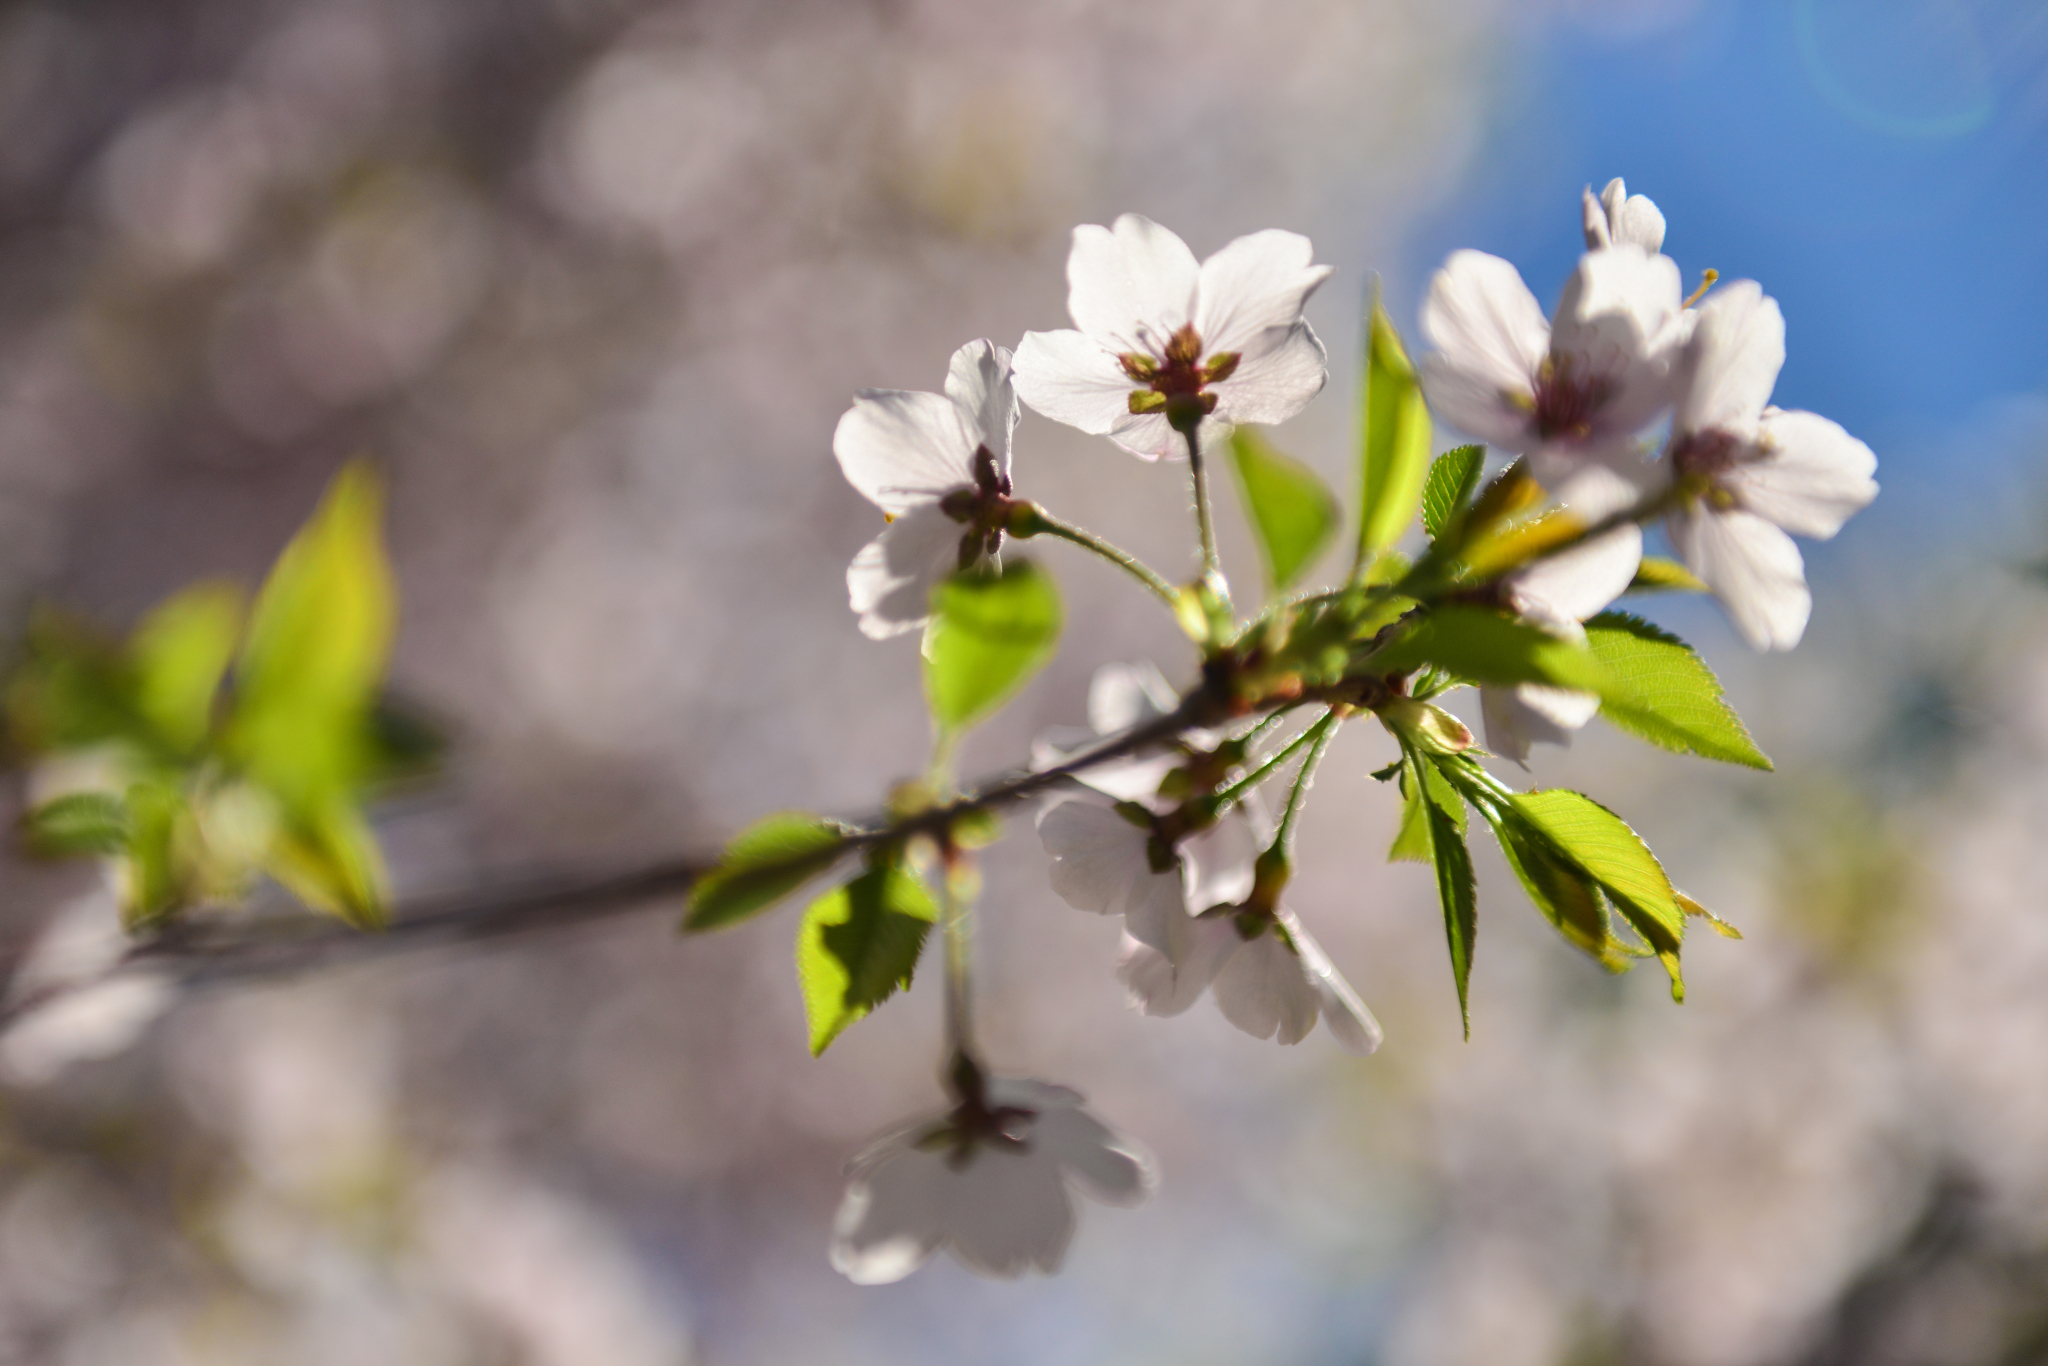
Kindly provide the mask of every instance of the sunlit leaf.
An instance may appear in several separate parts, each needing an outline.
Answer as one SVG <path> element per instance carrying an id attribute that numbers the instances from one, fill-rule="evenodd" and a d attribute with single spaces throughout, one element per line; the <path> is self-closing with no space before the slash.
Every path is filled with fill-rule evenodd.
<path id="1" fill-rule="evenodd" d="M 1505 860 L 1537 908 L 1566 941 L 1585 952 L 1610 972 L 1626 971 L 1632 961 L 1614 937 L 1603 896 L 1597 884 L 1578 869 L 1554 854 L 1546 842 L 1520 827 L 1509 812 L 1509 818 L 1490 821 Z"/>
<path id="2" fill-rule="evenodd" d="M 947 578 L 934 592 L 932 618 L 925 645 L 925 683 L 934 719 L 942 732 L 957 732 L 974 725 L 997 709 L 1053 656 L 1062 626 L 1062 608 L 1053 580 L 1028 561 L 1013 559 L 997 574 L 969 571 Z"/>
<path id="3" fill-rule="evenodd" d="M 1436 457 L 1429 467 L 1422 495 L 1421 511 L 1424 527 L 1432 541 L 1442 538 L 1476 491 L 1485 461 L 1484 447 L 1477 445 L 1466 445 L 1455 448 Z"/>
<path id="4" fill-rule="evenodd" d="M 927 934 L 937 918 L 937 908 L 921 882 L 909 871 L 886 862 L 816 899 L 806 911 L 797 937 L 796 962 L 810 1029 L 810 1045 L 813 1056 L 821 1054 L 846 1027 L 910 983 Z"/>
<path id="5" fill-rule="evenodd" d="M 387 871 L 373 832 L 357 806 L 337 797 L 291 811 L 271 843 L 265 870 L 306 905 L 337 916 L 358 929 L 380 929 L 386 921 L 389 896 Z"/>
<path id="6" fill-rule="evenodd" d="M 1325 551 L 1341 520 L 1342 508 L 1336 497 L 1310 468 L 1273 447 L 1263 436 L 1248 427 L 1237 427 L 1231 437 L 1232 463 L 1268 576 L 1269 586 L 1276 592 L 1285 589 Z"/>
<path id="7" fill-rule="evenodd" d="M 1558 855 L 1597 883 L 1661 960 L 1671 975 L 1674 999 L 1684 999 L 1677 957 L 1684 931 L 1684 912 L 1662 864 L 1630 826 L 1615 814 L 1582 794 L 1558 789 L 1515 795 L 1511 806 Z"/>
<path id="8" fill-rule="evenodd" d="M 231 748 L 243 765 L 289 804 L 317 803 L 325 794 L 361 783 L 372 761 L 367 721 L 385 669 L 395 625 L 396 593 L 381 536 L 382 491 L 378 479 L 365 464 L 346 466 L 330 487 L 319 509 L 283 552 L 257 598 L 237 668 Z"/>
<path id="9" fill-rule="evenodd" d="M 847 835 L 842 827 L 807 813 L 784 812 L 770 815 L 742 830 L 727 846 L 718 864 L 696 882 L 690 893 L 684 928 L 692 932 L 724 928 L 764 911 L 831 867 L 846 851 Z"/>
<path id="10" fill-rule="evenodd" d="M 1369 659 L 1374 672 L 1403 673 L 1431 664 L 1476 684 L 1509 685 L 1528 682 L 1597 693 L 1605 692 L 1608 680 L 1601 665 L 1587 649 L 1502 613 L 1478 607 L 1454 605 L 1433 609 L 1408 631 Z"/>
<path id="11" fill-rule="evenodd" d="M 116 854 L 124 850 L 133 832 L 126 802 L 116 794 L 104 792 L 74 792 L 57 797 L 26 812 L 22 818 L 23 835 L 34 852 L 51 857 Z"/>
<path id="12" fill-rule="evenodd" d="M 214 702 L 240 639 L 243 617 L 243 594 L 229 583 L 202 583 L 185 589 L 154 610 L 137 629 L 130 643 L 137 691 L 137 707 L 172 748 L 187 752 L 198 746 L 212 728 Z"/>
<path id="13" fill-rule="evenodd" d="M 1397 333 L 1376 292 L 1370 310 L 1360 413 L 1360 520 L 1357 564 L 1365 571 L 1402 536 L 1418 512 L 1432 439 L 1431 420 L 1417 377 Z"/>
<path id="14" fill-rule="evenodd" d="M 1704 593 L 1712 590 L 1680 562 L 1663 557 L 1644 555 L 1637 571 L 1626 591 L 1631 594 L 1667 591 Z"/>
<path id="15" fill-rule="evenodd" d="M 1770 760 L 1756 746 L 1739 716 L 1727 703 L 1717 678 L 1695 651 L 1678 637 L 1632 615 L 1609 611 L 1586 622 L 1587 646 L 1608 672 L 1611 684 L 1602 695 L 1602 715 L 1618 728 L 1667 749 L 1766 770 L 1773 768 Z"/>

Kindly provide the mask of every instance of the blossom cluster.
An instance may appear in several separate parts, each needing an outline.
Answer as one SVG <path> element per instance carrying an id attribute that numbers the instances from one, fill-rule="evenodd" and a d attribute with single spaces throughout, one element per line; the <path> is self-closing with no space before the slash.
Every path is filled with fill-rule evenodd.
<path id="1" fill-rule="evenodd" d="M 1285 422 L 1326 385 L 1327 357 L 1302 308 L 1330 272 L 1300 235 L 1274 230 L 1241 237 L 1201 262 L 1174 233 L 1136 214 L 1076 229 L 1068 265 L 1070 330 L 1026 333 L 1013 352 L 983 339 L 955 353 L 943 394 L 867 390 L 840 422 L 833 447 L 845 476 L 890 519 L 848 568 L 848 592 L 862 630 L 876 639 L 923 627 L 942 758 L 949 744 L 934 682 L 957 647 L 936 618 L 951 584 L 998 581 L 1003 541 L 1052 534 L 1113 559 L 1166 599 L 1204 654 L 1205 683 L 1183 697 L 1150 664 L 1105 666 L 1091 688 L 1088 729 L 1040 739 L 1037 825 L 1055 894 L 1076 909 L 1122 919 L 1118 978 L 1145 1015 L 1178 1016 L 1208 994 L 1228 1021 L 1257 1038 L 1299 1043 L 1321 1018 L 1348 1052 L 1377 1050 L 1381 1027 L 1286 904 L 1291 821 L 1335 725 L 1368 710 L 1398 739 L 1406 817 L 1391 856 L 1435 863 L 1462 1004 L 1475 927 L 1465 808 L 1485 817 L 1525 887 L 1566 938 L 1612 971 L 1651 954 L 1676 973 L 1683 918 L 1706 911 L 1678 892 L 1628 826 L 1579 794 L 1513 793 L 1478 767 L 1472 734 L 1428 698 L 1462 683 L 1478 685 L 1489 750 L 1526 766 L 1532 742 L 1562 743 L 1599 712 L 1667 747 L 1768 768 L 1688 646 L 1608 607 L 1644 580 L 1644 525 L 1659 521 L 1686 566 L 1662 575 L 1715 593 L 1741 636 L 1758 649 L 1791 648 L 1812 606 L 1793 534 L 1825 539 L 1876 494 L 1871 451 L 1829 420 L 1769 404 L 1785 347 L 1779 306 L 1749 280 L 1684 292 L 1659 209 L 1618 180 L 1582 200 L 1586 250 L 1549 318 L 1511 263 L 1473 250 L 1455 252 L 1429 284 L 1420 325 L 1431 348 L 1413 369 L 1375 323 L 1367 382 L 1391 384 L 1392 435 L 1366 431 L 1364 485 L 1406 518 L 1421 507 L 1430 550 L 1412 566 L 1365 525 L 1348 588 L 1272 606 L 1248 627 L 1234 621 L 1209 518 L 1201 459 L 1231 442 L 1233 426 Z M 974 1053 L 959 980 L 949 996 L 954 1109 L 883 1140 L 855 1161 L 833 1248 L 836 1266 L 863 1283 L 899 1278 L 946 1245 L 972 1267 L 998 1275 L 1057 1266 L 1073 1227 L 1069 1187 L 1128 1202 L 1150 1190 L 1150 1166 L 1057 1087 L 987 1077 Z M 1011 456 L 1021 403 L 1150 461 L 1185 457 L 1190 467 L 1205 569 L 1183 590 L 1015 493 Z M 1232 446 L 1277 590 L 1280 559 L 1312 560 L 1330 529 L 1306 470 L 1241 438 Z M 1479 447 L 1447 453 L 1423 476 L 1429 414 L 1514 460 L 1482 493 Z M 1604 671 L 1603 649 L 1694 693 L 1692 713 L 1628 691 Z M 1257 784 L 1306 749 L 1278 828 Z M 1268 729 L 1305 700 L 1325 705 L 1323 717 L 1273 754 Z M 945 885 L 952 890 L 967 856 L 941 822 Z M 1401 404 L 1426 405 L 1420 444 L 1398 433 Z M 1293 504 L 1265 519 L 1254 478 Z M 1636 948 L 1613 934 L 1610 907 L 1647 942 Z"/>

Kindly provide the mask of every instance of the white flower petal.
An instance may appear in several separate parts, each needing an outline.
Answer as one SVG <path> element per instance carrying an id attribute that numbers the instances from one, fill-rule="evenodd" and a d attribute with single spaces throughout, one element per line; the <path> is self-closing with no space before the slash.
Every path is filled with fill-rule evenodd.
<path id="1" fill-rule="evenodd" d="M 1318 998 L 1326 1025 L 1341 1046 L 1347 1051 L 1363 1056 L 1375 1052 L 1383 1041 L 1383 1032 L 1378 1022 L 1333 964 L 1324 951 L 1293 914 L 1283 907 L 1276 914 L 1293 939 L 1299 953 L 1299 965 Z"/>
<path id="2" fill-rule="evenodd" d="M 1752 280 L 1739 280 L 1719 287 L 1698 307 L 1683 365 L 1681 391 L 1673 423 L 1675 433 L 1688 434 L 1719 430 L 1744 438 L 1752 437 L 1784 361 L 1784 321 L 1778 305 Z"/>
<path id="3" fill-rule="evenodd" d="M 1596 250 L 1612 245 L 1612 230 L 1602 200 L 1596 198 L 1588 185 L 1582 194 L 1582 224 L 1587 250 Z"/>
<path id="4" fill-rule="evenodd" d="M 1049 876 L 1054 891 L 1075 908 L 1104 915 L 1124 914 L 1131 933 L 1160 947 L 1173 917 L 1186 918 L 1181 868 L 1178 863 L 1164 873 L 1153 871 L 1148 858 L 1149 835 L 1110 808 L 1084 798 L 1064 801 L 1043 811 L 1037 821 L 1042 844 L 1054 861 Z"/>
<path id="5" fill-rule="evenodd" d="M 1083 1192 L 1101 1203 L 1130 1207 L 1142 1204 L 1158 1186 L 1157 1163 L 1145 1149 L 1107 1127 L 1079 1106 L 1079 1096 L 1062 1088 L 1039 1088 L 1046 1091 L 1060 1091 L 1073 1098 L 1064 1104 L 1033 1096 L 1031 1092 L 1015 1090 L 1013 1083 L 991 1083 L 989 1090 L 992 1103 L 1027 1106 L 1040 1112 L 1027 1137 L 1032 1146 L 1058 1165 Z"/>
<path id="6" fill-rule="evenodd" d="M 1600 376 L 1607 390 L 1594 417 L 1594 440 L 1631 435 L 1674 400 L 1671 321 L 1680 311 L 1683 295 L 1678 267 L 1667 257 L 1649 254 L 1633 244 L 1619 243 L 1609 248 L 1585 253 L 1563 292 L 1554 326 L 1551 354 L 1577 372 Z"/>
<path id="7" fill-rule="evenodd" d="M 1248 361 L 1273 349 L 1280 339 L 1298 324 L 1307 299 L 1335 268 L 1315 265 L 1310 239 L 1292 232 L 1272 228 L 1235 239 L 1200 265 L 1193 321 L 1206 357 L 1222 352 L 1238 353 Z"/>
<path id="8" fill-rule="evenodd" d="M 1180 846 L 1188 878 L 1188 908 L 1196 914 L 1218 904 L 1239 902 L 1251 891 L 1254 878 L 1254 863 L 1263 845 L 1262 830 L 1264 809 L 1255 790 L 1245 801 L 1210 828 L 1188 839 Z"/>
<path id="9" fill-rule="evenodd" d="M 1131 416 L 1128 400 L 1136 385 L 1120 368 L 1116 357 L 1101 342 L 1078 331 L 1027 332 L 1014 355 L 1014 386 L 1024 402 L 1043 415 L 1095 435 L 1106 435 Z"/>
<path id="10" fill-rule="evenodd" d="M 885 639 L 923 625 L 929 616 L 933 585 L 959 567 L 960 545 L 967 528 L 944 513 L 936 502 L 926 502 L 901 514 L 873 541 L 856 554 L 847 571 L 849 599 L 863 633 L 873 639 Z"/>
<path id="11" fill-rule="evenodd" d="M 924 1264 L 943 1239 L 944 1187 L 950 1175 L 940 1154 L 921 1151 L 910 1145 L 908 1132 L 883 1140 L 850 1164 L 848 1186 L 836 1216 L 830 1252 L 832 1266 L 858 1285 L 885 1284 L 900 1280 Z"/>
<path id="12" fill-rule="evenodd" d="M 958 405 L 942 394 L 889 390 L 863 391 L 836 427 L 833 450 L 849 483 L 886 513 L 899 514 L 918 502 L 930 501 L 949 490 L 973 482 L 972 459 L 978 440 Z"/>
<path id="13" fill-rule="evenodd" d="M 1724 478 L 1743 506 L 1790 532 L 1818 539 L 1830 539 L 1847 519 L 1873 500 L 1879 488 L 1872 477 L 1877 461 L 1869 447 L 1830 420 L 1809 412 L 1766 409 L 1761 424 L 1762 459 L 1739 464 Z"/>
<path id="14" fill-rule="evenodd" d="M 1139 214 L 1124 214 L 1108 229 L 1093 224 L 1076 227 L 1068 263 L 1069 312 L 1076 326 L 1089 337 L 1116 350 L 1159 353 L 1169 335 L 1191 321 L 1200 269 L 1191 251 L 1176 234 Z"/>
<path id="15" fill-rule="evenodd" d="M 1515 686 L 1514 693 L 1517 701 L 1562 733 L 1582 728 L 1598 714 L 1600 702 L 1596 694 L 1527 683 Z"/>
<path id="16" fill-rule="evenodd" d="M 1211 982 L 1214 996 L 1225 1017 L 1238 1028 L 1260 1039 L 1275 1038 L 1282 1044 L 1298 1043 L 1313 1027 L 1320 1007 L 1319 993 L 1310 982 L 1296 953 L 1270 931 L 1248 941 L 1242 941 Z"/>
<path id="17" fill-rule="evenodd" d="M 1632 243 L 1651 253 L 1660 252 L 1666 231 L 1666 219 L 1652 201 L 1643 195 L 1627 195 L 1623 178 L 1614 178 L 1604 189 L 1599 206 L 1599 213 L 1604 222 L 1610 243 Z M 1590 228 L 1591 196 L 1588 189 L 1589 219 L 1588 241 L 1592 245 Z"/>
<path id="18" fill-rule="evenodd" d="M 1516 572 L 1506 581 L 1510 600 L 1525 614 L 1543 620 L 1583 621 L 1605 609 L 1628 589 L 1642 560 L 1642 535 L 1640 527 L 1631 522 Z"/>
<path id="19" fill-rule="evenodd" d="M 1071 1197 L 1056 1161 L 1027 1145 L 1023 1150 L 993 1145 L 977 1147 L 944 1192 L 947 1198 L 945 1224 L 948 1241 L 957 1257 L 972 1269 L 989 1276 L 1014 1277 L 1032 1269 L 1048 1274 L 1058 1270 L 1077 1225 Z"/>
<path id="20" fill-rule="evenodd" d="M 1111 425 L 1107 435 L 1120 446 L 1144 460 L 1183 459 L 1186 455 L 1185 438 L 1171 427 L 1162 411 L 1134 414 L 1127 411 Z M 1198 429 L 1198 438 L 1204 451 L 1219 451 L 1232 429 L 1228 422 L 1213 415 L 1204 418 Z"/>
<path id="21" fill-rule="evenodd" d="M 1198 918 L 1185 915 L 1163 945 L 1149 944 L 1127 933 L 1120 949 L 1118 976 L 1143 1014 L 1162 1017 L 1178 1015 L 1193 1005 L 1242 942 L 1228 916 Z"/>
<path id="22" fill-rule="evenodd" d="M 945 392 L 962 413 L 971 431 L 996 459 L 1000 470 L 1009 472 L 1012 436 L 1021 411 L 1012 380 L 1012 352 L 983 339 L 961 347 L 951 359 Z"/>
<path id="23" fill-rule="evenodd" d="M 1479 251 L 1461 250 L 1453 253 L 1433 278 L 1420 315 L 1423 333 L 1435 350 L 1423 358 L 1419 371 L 1431 408 L 1441 420 L 1504 450 L 1521 451 L 1527 440 L 1533 378 L 1549 351 L 1550 329 L 1539 304 L 1511 263 Z"/>
<path id="24" fill-rule="evenodd" d="M 1153 721 L 1171 713 L 1179 705 L 1179 696 L 1154 664 L 1148 661 L 1134 664 L 1112 663 L 1099 667 L 1091 681 L 1088 699 L 1088 723 L 1099 736 L 1111 736 Z"/>
<path id="25" fill-rule="evenodd" d="M 1526 767 L 1532 743 L 1569 745 L 1570 733 L 1530 706 L 1514 688 L 1481 687 L 1481 709 L 1487 749 Z"/>
<path id="26" fill-rule="evenodd" d="M 1713 589 L 1739 633 L 1755 650 L 1790 649 L 1798 643 L 1810 613 L 1811 597 L 1803 576 L 1803 560 L 1792 538 L 1766 519 L 1742 510 L 1718 511 L 1697 506 L 1668 519 L 1667 527 L 1673 543 L 1689 567 Z"/>
<path id="27" fill-rule="evenodd" d="M 1213 421 L 1270 425 L 1282 423 L 1300 412 L 1327 384 L 1327 351 L 1304 320 L 1281 335 L 1273 346 L 1255 355 L 1249 352 L 1230 377 L 1209 387 L 1219 400 Z M 1205 423 L 1202 438 L 1206 449 L 1214 448 Z"/>

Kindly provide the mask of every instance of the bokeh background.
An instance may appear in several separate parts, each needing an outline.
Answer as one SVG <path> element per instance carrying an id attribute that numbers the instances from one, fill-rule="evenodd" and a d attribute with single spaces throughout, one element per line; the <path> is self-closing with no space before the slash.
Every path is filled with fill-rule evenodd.
<path id="1" fill-rule="evenodd" d="M 930 979 L 810 1060 L 791 962 L 792 914 L 686 943 L 669 907 L 488 950 L 450 950 L 183 999 L 126 1049 L 60 1066 L 47 1050 L 0 1044 L 0 1362 L 657 1366 L 734 1362 L 1982 1364 L 2048 1361 L 2048 629 L 2034 567 L 2048 548 L 2048 12 L 2029 0 L 1262 0 L 17 0 L 0 7 L 0 609 L 9 638 L 41 600 L 120 626 L 194 578 L 259 576 L 345 458 L 366 451 L 388 472 L 405 617 L 395 684 L 454 734 L 449 778 L 379 813 L 405 896 L 706 851 L 760 812 L 790 805 L 856 813 L 925 760 L 914 643 L 864 641 L 844 605 L 843 566 L 879 523 L 831 464 L 830 429 L 857 387 L 936 388 L 959 342 L 1062 325 L 1067 231 L 1134 208 L 1175 227 L 1200 254 L 1267 225 L 1307 231 L 1338 272 L 1309 308 L 1334 362 L 1329 393 L 1276 439 L 1344 485 L 1360 304 L 1373 271 L 1405 328 L 1440 257 L 1468 244 L 1509 256 L 1552 299 L 1578 250 L 1578 191 L 1619 174 L 1664 207 L 1680 265 L 1760 279 L 1790 320 L 1780 402 L 1833 416 L 1877 449 L 1885 494 L 1834 543 L 1810 548 L 1815 626 L 1792 656 L 1750 656 L 1706 603 L 1653 605 L 1713 661 L 1780 771 L 1756 776 L 1643 749 L 1599 728 L 1534 760 L 1537 782 L 1580 786 L 1631 816 L 1684 886 L 1748 933 L 1693 943 L 1682 1008 L 1652 970 L 1611 981 L 1550 936 L 1486 847 L 1472 1042 L 1463 1044 L 1428 873 L 1381 863 L 1396 803 L 1365 775 L 1392 754 L 1367 726 L 1339 739 L 1305 818 L 1297 906 L 1388 1027 L 1376 1058 L 1252 1042 L 1205 1006 L 1173 1022 L 1128 1011 L 1112 973 L 1115 927 L 1059 903 L 1025 821 L 990 859 L 981 990 L 997 1065 L 1067 1083 L 1161 1156 L 1166 1184 L 1144 1212 L 1089 1211 L 1062 1276 L 989 1284 L 942 1260 L 898 1287 L 856 1289 L 825 1263 L 840 1166 L 868 1135 L 936 1102 L 937 997 Z M 1041 728 L 1080 721 L 1094 664 L 1143 656 L 1184 680 L 1189 649 L 1126 580 L 1052 546 L 1071 621 L 1058 662 L 969 748 L 969 772 L 1012 764 Z M 1021 490 L 1176 573 L 1192 562 L 1178 476 L 1026 415 L 1015 467 Z M 110 911 L 94 873 L 0 866 L 0 963 Z M 1249 541 L 1228 511 L 1225 557 L 1250 576 Z"/>

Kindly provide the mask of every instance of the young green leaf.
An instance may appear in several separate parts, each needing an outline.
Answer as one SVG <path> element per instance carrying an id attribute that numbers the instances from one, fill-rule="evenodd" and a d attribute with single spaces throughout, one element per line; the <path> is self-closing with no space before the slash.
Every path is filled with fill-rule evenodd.
<path id="1" fill-rule="evenodd" d="M 1632 962 L 1613 935 L 1606 905 L 1598 886 L 1576 868 L 1553 854 L 1543 838 L 1521 828 L 1512 818 L 1512 812 L 1495 813 L 1490 810 L 1491 824 L 1505 860 L 1535 905 L 1563 938 L 1595 959 L 1608 972 L 1624 972 Z"/>
<path id="2" fill-rule="evenodd" d="M 1641 559 L 1637 572 L 1625 592 L 1632 594 L 1666 591 L 1702 593 L 1711 592 L 1710 588 L 1680 562 L 1663 557 L 1646 555 Z"/>
<path id="3" fill-rule="evenodd" d="M 51 857 L 118 854 L 126 847 L 133 832 L 126 803 L 120 796 L 108 792 L 90 791 L 69 793 L 47 801 L 22 815 L 23 835 L 34 852 Z"/>
<path id="4" fill-rule="evenodd" d="M 1428 800 L 1424 793 L 1423 782 L 1416 777 L 1414 766 L 1404 759 L 1400 767 L 1400 789 L 1403 800 L 1402 821 L 1387 856 L 1389 862 L 1405 862 L 1428 863 L 1433 860 L 1429 832 Z"/>
<path id="5" fill-rule="evenodd" d="M 268 873 L 307 906 L 336 916 L 358 930 L 380 929 L 386 924 L 389 898 L 387 871 L 374 834 L 359 808 L 351 801 L 337 796 L 293 810 L 271 843 L 264 867 Z"/>
<path id="6" fill-rule="evenodd" d="M 1425 530 L 1433 542 L 1443 537 L 1477 490 L 1485 458 L 1484 447 L 1477 445 L 1466 445 L 1455 448 L 1436 457 L 1429 467 L 1422 495 L 1422 517 Z"/>
<path id="7" fill-rule="evenodd" d="M 230 748 L 248 771 L 290 807 L 318 805 L 326 794 L 356 787 L 368 763 L 367 719 L 385 669 L 395 625 L 396 594 L 381 535 L 382 491 L 376 475 L 363 463 L 347 465 L 332 483 L 319 509 L 282 553 L 256 600 L 236 672 L 236 702 L 230 728 Z"/>
<path id="8" fill-rule="evenodd" d="M 1603 694 L 1602 713 L 1616 727 L 1666 749 L 1766 770 L 1773 768 L 1770 760 L 1756 746 L 1738 715 L 1727 703 L 1715 674 L 1683 640 L 1643 620 L 1625 613 L 1606 612 L 1586 622 L 1587 646 L 1611 676 L 1611 687 Z"/>
<path id="9" fill-rule="evenodd" d="M 1063 620 L 1059 595 L 1052 579 L 1028 561 L 1015 558 L 998 574 L 969 571 L 953 575 L 938 586 L 933 595 L 933 614 L 925 644 L 925 685 L 934 718 L 941 732 L 957 733 L 979 722 L 1007 701 L 1054 653 Z"/>
<path id="10" fill-rule="evenodd" d="M 1274 593 L 1283 591 L 1324 552 L 1342 519 L 1342 505 L 1312 469 L 1273 447 L 1262 435 L 1249 427 L 1236 427 L 1231 439 L 1232 463 L 1268 576 L 1268 585 Z"/>
<path id="11" fill-rule="evenodd" d="M 1469 978 L 1476 941 L 1476 886 L 1468 850 L 1464 838 L 1462 804 L 1453 796 L 1448 807 L 1435 787 L 1425 782 L 1430 844 L 1466 1039 L 1470 1037 Z"/>
<path id="12" fill-rule="evenodd" d="M 1683 984 L 1677 956 L 1684 932 L 1684 912 L 1662 864 L 1631 827 L 1615 814 L 1584 795 L 1562 789 L 1516 794 L 1510 805 L 1548 843 L 1556 854 L 1597 883 L 1657 954 L 1671 976 L 1674 999 L 1683 1000 Z"/>
<path id="13" fill-rule="evenodd" d="M 1360 416 L 1360 524 L 1355 577 L 1363 574 L 1399 539 L 1418 512 L 1432 438 L 1431 420 L 1417 377 L 1398 335 L 1376 292 L 1370 308 Z"/>
<path id="14" fill-rule="evenodd" d="M 696 882 L 689 895 L 684 930 L 695 932 L 727 927 L 759 914 L 829 868 L 846 850 L 846 832 L 839 826 L 805 812 L 781 812 L 765 817 L 734 836 L 716 866 Z"/>
<path id="15" fill-rule="evenodd" d="M 243 616 L 242 590 L 229 583 L 202 583 L 185 589 L 154 610 L 136 630 L 130 645 L 135 671 L 138 708 L 173 749 L 187 753 L 196 747 L 212 728 L 214 700 L 240 639 Z"/>
<path id="16" fill-rule="evenodd" d="M 796 962 L 810 1028 L 810 1045 L 813 1056 L 820 1055 L 843 1030 L 910 982 L 926 937 L 938 910 L 920 880 L 902 867 L 884 863 L 871 868 L 852 881 L 821 896 L 807 908 L 797 937 Z"/>
<path id="17" fill-rule="evenodd" d="M 1602 666 L 1587 649 L 1517 619 L 1484 608 L 1452 605 L 1432 609 L 1414 627 L 1369 659 L 1374 672 L 1402 674 L 1430 663 L 1471 682 L 1496 686 L 1529 682 L 1604 694 L 1608 681 Z"/>

